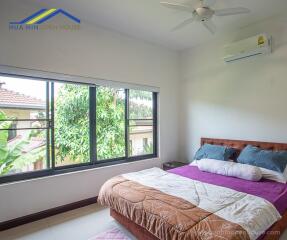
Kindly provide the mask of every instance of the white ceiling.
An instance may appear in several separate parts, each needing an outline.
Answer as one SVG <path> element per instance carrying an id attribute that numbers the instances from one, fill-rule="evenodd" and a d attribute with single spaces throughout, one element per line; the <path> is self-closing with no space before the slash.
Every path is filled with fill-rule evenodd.
<path id="1" fill-rule="evenodd" d="M 170 29 L 190 16 L 190 13 L 182 12 L 166 8 L 160 5 L 160 0 L 50 0 L 48 1 L 38 1 L 43 4 L 49 7 L 63 8 L 80 18 L 83 21 L 87 21 L 94 24 L 123 33 L 127 35 L 163 45 L 176 49 L 181 49 L 191 47 L 210 40 L 229 31 L 235 31 L 250 24 L 257 22 L 270 17 L 282 14 L 287 10 L 287 0 L 208 0 L 214 9 L 218 9 L 232 7 L 245 7 L 251 10 L 251 14 L 246 14 L 234 16 L 218 17 L 214 16 L 214 20 L 218 30 L 215 36 L 212 35 L 197 22 L 193 23 L 181 30 L 172 33 Z M 170 0 L 170 1 L 182 3 L 196 0 Z"/>

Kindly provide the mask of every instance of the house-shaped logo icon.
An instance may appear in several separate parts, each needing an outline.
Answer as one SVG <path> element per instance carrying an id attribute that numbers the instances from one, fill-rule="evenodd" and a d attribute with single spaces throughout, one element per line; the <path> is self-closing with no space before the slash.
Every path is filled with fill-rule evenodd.
<path id="1" fill-rule="evenodd" d="M 30 16 L 18 22 L 10 22 L 10 24 L 23 24 L 28 25 L 37 24 L 41 24 L 47 21 L 55 16 L 59 14 L 61 14 L 65 16 L 78 24 L 80 24 L 80 19 L 61 9 L 51 8 L 53 9 L 42 9 L 38 11 Z"/>

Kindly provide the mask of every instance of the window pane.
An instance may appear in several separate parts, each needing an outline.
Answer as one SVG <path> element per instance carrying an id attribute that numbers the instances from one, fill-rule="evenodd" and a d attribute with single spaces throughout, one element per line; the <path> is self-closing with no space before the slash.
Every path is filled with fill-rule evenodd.
<path id="1" fill-rule="evenodd" d="M 44 119 L 46 114 L 46 82 L 42 81 L 29 80 L 25 79 L 9 77 L 4 77 L 0 76 L 0 110 L 4 112 L 9 119 Z"/>
<path id="2" fill-rule="evenodd" d="M 17 173 L 40 170 L 47 168 L 47 163 L 46 154 L 47 150 L 46 141 L 46 136 L 47 130 L 42 128 L 46 128 L 46 121 L 44 121 L 46 113 L 46 82 L 42 81 L 37 81 L 11 77 L 0 77 L 0 175 L 9 175 Z"/>
<path id="3" fill-rule="evenodd" d="M 97 87 L 96 112 L 96 125 L 97 147 L 97 159 L 101 160 L 117 158 L 125 156 L 125 94 L 123 89 L 119 89 L 104 87 Z"/>
<path id="4" fill-rule="evenodd" d="M 137 90 L 129 90 L 129 119 L 152 119 L 153 117 L 153 103 L 152 96 L 153 96 L 152 92 L 143 91 Z"/>
<path id="5" fill-rule="evenodd" d="M 54 99 L 55 111 L 54 115 L 55 121 L 55 127 L 54 131 L 55 135 L 55 152 L 56 166 L 70 165 L 84 163 L 90 161 L 89 150 L 89 87 L 84 85 L 65 83 L 55 83 L 54 90 Z"/>
<path id="6" fill-rule="evenodd" d="M 0 175 L 7 175 L 24 172 L 41 170 L 47 168 L 46 150 L 46 130 L 21 130 L 17 131 L 16 137 L 7 141 L 8 131 L 0 130 L 1 143 L 4 136 L 5 140 L 5 145 L 0 146 L 0 151 L 1 155 L 0 157 L 1 161 L 0 166 Z"/>
<path id="7" fill-rule="evenodd" d="M 153 127 L 151 126 L 137 126 L 135 127 L 129 127 L 129 156 L 136 156 L 141 155 L 152 154 L 153 152 Z"/>

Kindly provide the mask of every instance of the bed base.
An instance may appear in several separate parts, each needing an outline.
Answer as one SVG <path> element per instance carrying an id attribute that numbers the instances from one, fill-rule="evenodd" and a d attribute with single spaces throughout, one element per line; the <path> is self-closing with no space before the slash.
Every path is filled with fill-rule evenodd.
<path id="1" fill-rule="evenodd" d="M 118 222 L 130 232 L 139 240 L 161 240 L 155 236 L 151 233 L 141 226 L 135 223 L 126 217 L 124 216 L 112 209 L 110 209 L 110 215 Z M 266 234 L 259 238 L 261 240 L 278 240 L 281 238 L 280 237 L 287 228 L 287 210 L 282 217 L 278 222 L 277 222 L 268 230 Z"/>
<path id="2" fill-rule="evenodd" d="M 110 209 L 110 215 L 119 223 L 124 227 L 131 233 L 139 240 L 159 240 L 159 239 L 144 228 L 137 224 L 132 221 L 119 213 L 112 209 Z"/>

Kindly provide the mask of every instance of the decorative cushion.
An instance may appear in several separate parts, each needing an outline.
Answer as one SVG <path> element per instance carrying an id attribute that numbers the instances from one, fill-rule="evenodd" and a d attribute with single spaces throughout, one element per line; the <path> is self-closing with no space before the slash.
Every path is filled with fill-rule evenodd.
<path id="1" fill-rule="evenodd" d="M 286 167 L 287 163 L 287 151 L 276 151 L 266 150 L 250 145 L 248 145 L 243 149 L 238 158 L 237 161 L 238 162 L 243 164 L 247 164 L 267 169 L 281 173 L 283 173 Z"/>
<path id="2" fill-rule="evenodd" d="M 224 160 L 225 161 L 229 160 L 236 151 L 235 149 L 226 146 L 214 145 L 208 144 L 204 144 L 196 153 L 194 158 L 195 160 L 199 160 L 205 158 L 220 160 Z"/>
<path id="3" fill-rule="evenodd" d="M 197 162 L 197 164 L 198 168 L 202 171 L 218 174 L 226 176 L 234 177 L 252 181 L 258 181 L 262 178 L 262 174 L 260 168 L 253 166 L 234 162 L 224 161 L 220 161 L 212 159 L 203 159 Z"/>

